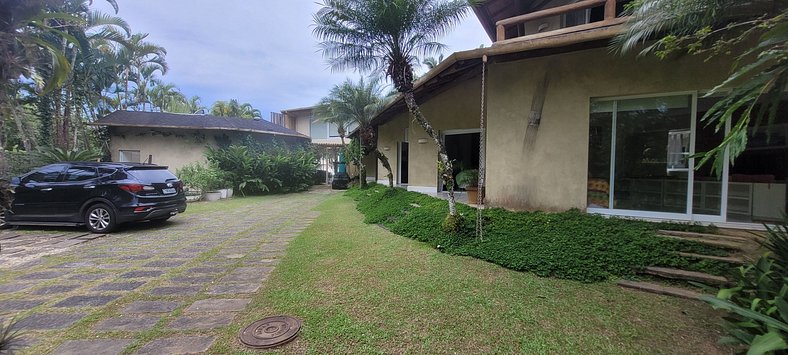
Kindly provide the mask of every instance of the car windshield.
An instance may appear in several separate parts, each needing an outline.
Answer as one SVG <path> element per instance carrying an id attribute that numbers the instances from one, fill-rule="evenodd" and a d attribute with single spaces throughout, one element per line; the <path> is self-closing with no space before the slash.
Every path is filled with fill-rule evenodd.
<path id="1" fill-rule="evenodd" d="M 177 177 L 170 172 L 166 169 L 135 169 L 129 170 L 127 172 L 142 183 L 160 183 L 173 180 L 177 180 Z"/>

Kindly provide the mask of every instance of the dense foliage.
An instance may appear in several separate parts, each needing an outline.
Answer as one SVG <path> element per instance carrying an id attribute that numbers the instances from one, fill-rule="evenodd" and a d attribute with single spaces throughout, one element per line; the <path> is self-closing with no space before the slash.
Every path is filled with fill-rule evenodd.
<path id="1" fill-rule="evenodd" d="M 529 212 L 514 212 L 501 209 L 485 210 L 484 241 L 475 238 L 475 209 L 462 205 L 458 206 L 460 214 L 467 216 L 456 234 L 444 232 L 443 224 L 447 201 L 417 193 L 373 185 L 368 189 L 352 189 L 347 193 L 358 201 L 358 208 L 365 216 L 365 222 L 379 224 L 400 235 L 428 243 L 447 253 L 470 256 L 489 261 L 514 270 L 533 272 L 541 276 L 549 276 L 586 282 L 594 282 L 622 276 L 629 276 L 642 267 L 660 265 L 715 273 L 726 270 L 724 263 L 690 260 L 680 256 L 674 251 L 699 252 L 719 255 L 721 251 L 695 243 L 656 237 L 656 229 L 667 229 L 709 232 L 709 227 L 687 224 L 653 223 L 585 214 L 575 210 L 561 213 Z"/>
<path id="2" fill-rule="evenodd" d="M 747 345 L 749 349 L 748 354 L 761 354 L 788 349 L 788 216 L 782 224 L 768 228 L 769 237 L 764 246 L 770 251 L 751 264 L 740 267 L 735 275 L 735 286 L 721 289 L 715 297 L 705 296 L 704 300 L 716 307 L 730 312 L 727 317 L 729 336 L 723 339 L 727 342 Z"/>
<path id="3" fill-rule="evenodd" d="M 184 166 L 176 171 L 176 175 L 181 179 L 185 186 L 198 189 L 201 192 L 209 192 L 231 187 L 225 179 L 226 174 L 211 164 L 193 163 Z"/>
<path id="4" fill-rule="evenodd" d="M 310 147 L 300 146 L 289 146 L 276 142 L 265 144 L 247 142 L 242 145 L 232 145 L 226 148 L 210 148 L 205 155 L 210 163 L 225 173 L 225 178 L 242 194 L 281 193 L 303 191 L 313 184 L 315 173 L 317 169 L 317 157 L 315 153 Z"/>

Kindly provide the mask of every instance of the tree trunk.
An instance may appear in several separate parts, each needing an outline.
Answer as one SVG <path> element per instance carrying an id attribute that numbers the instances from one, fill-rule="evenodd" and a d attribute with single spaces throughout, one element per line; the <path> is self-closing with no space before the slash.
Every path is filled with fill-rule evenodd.
<path id="1" fill-rule="evenodd" d="M 30 152 L 32 151 L 32 145 L 28 136 L 20 115 L 17 114 L 17 108 L 12 102 L 9 106 L 9 110 L 16 124 L 18 132 L 17 132 L 25 150 L 25 151 Z"/>
<path id="2" fill-rule="evenodd" d="M 73 95 L 72 97 L 71 92 L 67 87 L 66 91 L 66 95 L 64 107 L 64 111 L 63 118 L 61 124 L 61 131 L 63 136 L 62 141 L 63 145 L 60 147 L 66 150 L 69 150 L 69 142 L 70 144 L 69 134 L 71 123 L 71 119 L 73 100 Z"/>
<path id="3" fill-rule="evenodd" d="M 388 172 L 386 176 L 387 176 L 389 182 L 389 186 L 391 189 L 394 185 L 393 178 L 393 174 L 388 158 L 377 149 L 376 148 L 374 152 L 377 158 Z"/>
<path id="4" fill-rule="evenodd" d="M 452 174 L 452 163 L 449 159 L 446 150 L 445 145 L 431 125 L 421 113 L 412 91 L 408 91 L 403 93 L 406 104 L 411 114 L 417 122 L 434 141 L 438 148 L 439 163 L 438 166 L 439 173 L 448 190 L 449 216 L 457 216 L 456 202 L 454 192 L 454 178 Z"/>

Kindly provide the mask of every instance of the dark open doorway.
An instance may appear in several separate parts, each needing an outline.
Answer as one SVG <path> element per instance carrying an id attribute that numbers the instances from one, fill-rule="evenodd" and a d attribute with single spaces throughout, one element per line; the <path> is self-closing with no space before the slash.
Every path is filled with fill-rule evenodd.
<path id="1" fill-rule="evenodd" d="M 401 142 L 399 152 L 399 170 L 398 168 L 399 174 L 399 179 L 398 183 L 401 185 L 408 185 L 408 166 L 409 146 L 408 142 Z"/>
<path id="2" fill-rule="evenodd" d="M 449 159 L 453 161 L 453 175 L 456 176 L 461 170 L 478 169 L 479 165 L 479 145 L 480 133 L 475 132 L 473 133 L 451 134 L 446 134 L 444 139 Z M 455 183 L 455 189 L 459 188 Z M 443 191 L 447 190 L 444 185 Z"/>

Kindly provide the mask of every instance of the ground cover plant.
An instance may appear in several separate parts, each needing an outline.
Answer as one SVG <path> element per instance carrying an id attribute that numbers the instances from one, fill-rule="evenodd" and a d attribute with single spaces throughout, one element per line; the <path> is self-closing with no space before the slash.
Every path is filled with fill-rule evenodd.
<path id="1" fill-rule="evenodd" d="M 286 253 L 259 293 L 217 341 L 210 353 L 254 353 L 238 344 L 238 333 L 244 326 L 267 315 L 286 314 L 301 318 L 304 324 L 297 338 L 291 343 L 275 350 L 282 354 L 383 353 L 426 354 L 458 353 L 591 354 L 648 353 L 687 353 L 720 354 L 731 352 L 715 343 L 723 331 L 717 313 L 703 303 L 622 289 L 610 282 L 588 284 L 575 281 L 538 277 L 531 273 L 517 272 L 470 257 L 459 257 L 439 252 L 426 244 L 398 236 L 375 225 L 362 223 L 362 214 L 354 210 L 354 200 L 338 194 L 330 197 L 316 208 L 321 214 L 303 233 L 290 243 Z"/>
<path id="2" fill-rule="evenodd" d="M 353 189 L 346 193 L 356 200 L 358 210 L 365 215 L 364 222 L 382 225 L 394 233 L 428 243 L 446 253 L 471 256 L 515 270 L 533 272 L 540 276 L 549 276 L 586 282 L 593 282 L 619 277 L 633 276 L 636 271 L 648 266 L 665 266 L 721 274 L 727 273 L 728 266 L 721 262 L 706 260 L 701 261 L 685 258 L 675 253 L 679 251 L 725 256 L 726 251 L 691 242 L 657 237 L 656 230 L 663 229 L 709 232 L 710 227 L 689 224 L 655 223 L 585 214 L 576 210 L 559 213 L 531 212 L 514 212 L 501 209 L 489 209 L 484 212 L 484 241 L 475 238 L 475 210 L 465 205 L 458 206 L 460 213 L 466 216 L 456 232 L 446 232 L 442 226 L 447 201 L 413 192 L 374 185 L 368 189 Z"/>

